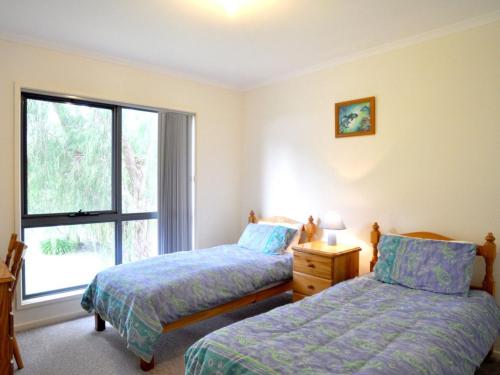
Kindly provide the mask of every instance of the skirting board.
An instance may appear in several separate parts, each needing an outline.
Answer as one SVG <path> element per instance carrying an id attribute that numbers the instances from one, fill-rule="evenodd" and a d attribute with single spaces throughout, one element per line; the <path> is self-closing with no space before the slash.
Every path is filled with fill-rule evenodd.
<path id="1" fill-rule="evenodd" d="M 26 331 L 27 330 L 44 326 L 50 325 L 83 317 L 90 316 L 88 312 L 82 311 L 78 312 L 67 314 L 57 316 L 45 319 L 40 319 L 35 321 L 31 321 L 26 323 L 15 324 L 14 328 L 16 332 Z"/>

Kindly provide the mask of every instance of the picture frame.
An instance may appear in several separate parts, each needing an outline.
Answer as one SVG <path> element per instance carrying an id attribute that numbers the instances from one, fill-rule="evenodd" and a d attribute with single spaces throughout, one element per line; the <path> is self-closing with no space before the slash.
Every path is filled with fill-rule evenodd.
<path id="1" fill-rule="evenodd" d="M 367 135 L 374 135 L 376 130 L 375 116 L 376 112 L 375 107 L 375 96 L 335 103 L 335 137 L 337 138 Z"/>

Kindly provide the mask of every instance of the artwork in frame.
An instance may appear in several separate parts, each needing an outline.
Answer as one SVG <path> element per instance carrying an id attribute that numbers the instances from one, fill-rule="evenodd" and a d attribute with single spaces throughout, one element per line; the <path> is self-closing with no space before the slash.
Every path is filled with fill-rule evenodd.
<path id="1" fill-rule="evenodd" d="M 364 98 L 337 103 L 335 105 L 335 137 L 344 137 L 375 134 L 375 97 Z"/>

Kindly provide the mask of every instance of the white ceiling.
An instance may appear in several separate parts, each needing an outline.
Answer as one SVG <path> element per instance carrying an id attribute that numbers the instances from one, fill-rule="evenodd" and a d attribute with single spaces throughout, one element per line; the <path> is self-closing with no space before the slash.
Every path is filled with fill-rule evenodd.
<path id="1" fill-rule="evenodd" d="M 489 14 L 498 15 L 500 10 L 500 0 L 184 0 L 0 0 L 0 37 L 28 41 L 54 47 L 103 56 L 237 88 L 247 88 L 347 57 L 378 46 L 415 36 L 445 26 Z M 232 1 L 243 5 L 236 14 L 228 14 L 220 3 Z"/>

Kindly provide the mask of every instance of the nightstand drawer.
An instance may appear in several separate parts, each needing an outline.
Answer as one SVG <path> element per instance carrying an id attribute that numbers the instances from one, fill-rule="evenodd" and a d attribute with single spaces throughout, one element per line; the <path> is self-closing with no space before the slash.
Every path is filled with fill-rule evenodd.
<path id="1" fill-rule="evenodd" d="M 299 272 L 304 273 L 323 278 L 331 279 L 333 278 L 332 271 L 332 259 L 329 257 L 325 257 L 317 255 L 295 251 L 293 261 L 293 270 Z"/>
<path id="2" fill-rule="evenodd" d="M 293 290 L 299 293 L 306 295 L 312 295 L 321 291 L 331 286 L 333 282 L 329 279 L 325 279 L 298 272 L 293 272 Z"/>

